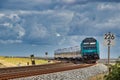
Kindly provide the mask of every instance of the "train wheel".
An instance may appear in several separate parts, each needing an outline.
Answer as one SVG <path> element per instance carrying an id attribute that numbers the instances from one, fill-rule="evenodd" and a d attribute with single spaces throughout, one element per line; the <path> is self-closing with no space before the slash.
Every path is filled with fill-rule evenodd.
<path id="1" fill-rule="evenodd" d="M 96 63 L 96 61 L 92 61 L 92 63 Z"/>

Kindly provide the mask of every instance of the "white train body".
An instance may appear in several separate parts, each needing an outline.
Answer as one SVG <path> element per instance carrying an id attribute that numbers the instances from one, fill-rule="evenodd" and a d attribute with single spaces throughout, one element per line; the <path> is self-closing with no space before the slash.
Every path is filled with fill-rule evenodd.
<path id="1" fill-rule="evenodd" d="M 80 57 L 81 59 L 81 56 L 80 52 L 67 52 L 65 53 L 57 53 L 53 56 L 56 58 L 76 58 Z"/>

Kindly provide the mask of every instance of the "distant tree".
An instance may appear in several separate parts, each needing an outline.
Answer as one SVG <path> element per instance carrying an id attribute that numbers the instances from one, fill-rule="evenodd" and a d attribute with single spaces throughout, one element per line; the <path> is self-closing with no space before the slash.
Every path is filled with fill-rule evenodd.
<path id="1" fill-rule="evenodd" d="M 105 80 L 120 80 L 120 63 L 118 62 L 116 62 L 116 64 L 112 66 L 111 67 L 111 72 L 107 75 L 105 75 Z"/>

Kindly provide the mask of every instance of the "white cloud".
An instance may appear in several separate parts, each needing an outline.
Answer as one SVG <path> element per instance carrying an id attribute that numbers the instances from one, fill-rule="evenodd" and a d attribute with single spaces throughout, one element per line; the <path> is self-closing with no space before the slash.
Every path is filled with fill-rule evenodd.
<path id="1" fill-rule="evenodd" d="M 46 0 L 48 1 L 44 0 L 19 0 L 21 1 L 15 0 L 10 0 L 12 1 L 7 1 L 7 3 L 11 4 L 9 3 L 16 5 L 13 3 L 17 3 L 18 6 L 21 6 L 19 5 L 24 6 L 22 5 L 26 6 L 27 4 L 27 7 L 31 7 L 32 5 L 32 7 L 39 4 L 39 5 L 42 4 L 50 4 L 51 2 L 51 0 Z M 21 3 L 20 5 L 18 4 Z"/>
<path id="2" fill-rule="evenodd" d="M 28 27 L 32 28 L 30 36 L 31 37 L 33 36 L 34 39 L 36 37 L 34 36 L 41 38 L 39 37 L 43 38 L 43 36 L 46 37 L 48 34 L 49 31 L 52 35 L 53 33 L 53 37 L 56 33 L 58 33 L 62 35 L 63 33 L 67 33 L 69 25 L 68 27 L 68 25 L 71 21 L 74 15 L 74 12 L 66 10 L 63 11 L 59 10 L 61 11 L 57 10 L 47 10 L 43 11 L 18 11 L 18 14 L 25 16 L 26 16 L 24 20 L 25 20 L 25 23 L 28 23 L 29 22 L 29 18 L 31 19 L 32 17 L 32 19 L 29 24 L 33 24 Z M 38 35 L 42 33 L 44 35 L 40 35 Z M 44 26 L 44 25 L 44 24 L 47 25 L 49 26 Z M 28 18 L 27 16 L 32 16 Z M 46 30 L 49 29 L 51 30 L 48 31 Z M 62 34 L 61 31 L 64 31 Z M 43 26 L 42 28 L 39 26 Z M 47 28 L 45 29 L 43 29 L 43 28 L 44 27 L 44 28 Z"/>
<path id="3" fill-rule="evenodd" d="M 19 23 L 21 19 L 18 15 L 18 14 L 11 12 L 13 13 L 8 14 L 6 13 L 3 15 L 5 16 L 0 19 L 1 20 L 0 23 L 0 28 L 3 30 L 0 31 L 0 35 L 2 41 L 2 39 L 3 37 L 3 41 L 0 42 L 2 42 L 4 43 L 5 42 L 15 43 L 11 41 L 13 40 L 11 39 L 16 39 L 14 40 L 19 39 L 21 39 L 25 34 L 25 30 L 20 23 Z M 5 38 L 5 40 L 9 40 L 8 41 L 4 41 Z"/>
<path id="4" fill-rule="evenodd" d="M 76 2 L 76 0 L 75 0 L 59 0 L 62 1 L 65 3 L 69 3 L 67 4 L 72 3 Z"/>
<path id="5" fill-rule="evenodd" d="M 0 14 L 0 18 L 5 16 L 5 14 L 1 13 Z"/>
<path id="6" fill-rule="evenodd" d="M 0 26 L 1 27 L 5 27 L 12 28 L 12 24 L 11 24 L 7 22 L 6 22 L 2 24 L 0 24 L 1 25 L 3 26 Z"/>
<path id="7" fill-rule="evenodd" d="M 5 17 L 6 19 L 6 21 L 4 25 L 8 26 L 11 25 L 11 29 L 3 30 L 3 32 L 1 32 L 1 36 L 5 36 L 4 35 L 9 33 L 10 34 L 5 37 L 7 38 L 8 36 L 8 39 L 14 37 L 16 39 L 22 39 L 24 41 L 29 40 L 28 43 L 32 41 L 36 41 L 35 45 L 36 44 L 42 43 L 43 39 L 50 40 L 48 41 L 44 41 L 43 43 L 47 42 L 51 44 L 53 43 L 53 41 L 48 39 L 50 38 L 54 40 L 55 40 L 56 37 L 61 37 L 61 35 L 63 35 L 67 34 L 67 33 L 69 26 L 67 26 L 71 21 L 74 14 L 72 11 L 67 10 L 61 11 L 63 10 L 51 10 L 37 11 L 31 10 L 27 11 L 23 10 L 19 10 L 17 11 L 13 11 L 9 13 L 11 14 L 6 14 L 7 17 Z M 53 26 L 54 25 L 56 26 Z M 42 42 L 39 42 L 40 41 Z"/>
<path id="8" fill-rule="evenodd" d="M 22 43 L 22 40 L 0 40 L 0 43 L 5 44 L 9 44 L 18 43 Z"/>
<path id="9" fill-rule="evenodd" d="M 20 10 L 16 12 L 17 14 L 22 15 L 30 15 L 28 14 L 39 15 L 37 14 L 42 15 L 48 15 L 48 19 L 50 17 L 60 17 L 69 18 L 71 21 L 72 16 L 73 18 L 74 12 L 73 11 L 65 10 L 52 10 L 38 11 L 30 10 L 32 11 L 27 10 L 29 11 Z M 17 15 L 15 16 L 19 18 Z"/>
<path id="10" fill-rule="evenodd" d="M 93 14 L 92 16 L 90 11 L 89 13 L 89 9 L 88 7 L 91 7 L 92 4 L 85 4 L 85 6 L 73 5 L 73 6 L 78 8 L 77 10 L 69 9 L 61 9 L 57 10 L 51 9 L 41 11 L 37 10 L 24 10 L 12 11 L 11 14 L 7 15 L 10 20 L 14 21 L 9 23 L 13 23 L 12 26 L 17 26 L 13 28 L 15 29 L 11 29 L 17 34 L 17 39 L 21 39 L 24 36 L 26 36 L 26 38 L 30 38 L 37 39 L 37 41 L 42 38 L 47 38 L 49 36 L 67 36 L 68 33 L 71 27 L 70 28 L 71 24 L 75 30 L 72 32 L 78 33 L 76 34 L 81 35 L 81 33 L 75 32 L 76 28 L 78 31 L 80 28 L 81 32 L 83 31 L 83 35 L 84 34 L 90 33 L 95 30 L 88 28 L 88 30 L 84 29 L 86 30 L 81 30 L 83 29 L 83 25 L 86 29 L 86 26 L 90 26 L 91 28 L 94 28 L 94 26 L 96 27 L 96 33 L 99 25 L 101 28 L 102 22 L 99 22 L 99 18 L 97 23 L 97 21 L 93 21 L 90 19 L 93 15 L 94 17 L 95 11 L 96 11 L 96 15 L 97 13 L 100 18 L 102 15 L 99 16 L 99 14 L 96 10 L 93 10 Z M 20 24 L 21 16 L 24 21 L 24 23 Z M 73 2 L 76 0 L 66 0 L 67 3 L 68 2 Z M 71 41 L 72 43 L 72 39 L 75 44 L 75 38 L 74 36 L 74 40 L 72 37 Z M 114 21 L 108 21 L 109 24 L 113 22 Z M 81 8 L 87 8 L 88 10 L 85 10 Z M 10 24 L 4 24 L 7 26 Z M 105 24 L 103 25 L 109 25 L 107 24 L 103 23 Z M 27 35 L 27 36 L 25 35 L 26 33 Z M 97 24 L 95 25 L 93 24 Z M 17 23 L 18 22 L 20 23 Z M 91 26 L 92 25 L 92 27 Z"/>
<path id="11" fill-rule="evenodd" d="M 5 23 L 1 25 L 7 26 L 10 26 L 10 23 Z"/>
<path id="12" fill-rule="evenodd" d="M 48 1 L 44 0 L 33 0 L 35 1 L 31 0 L 32 1 L 38 3 L 50 4 L 51 2 L 51 0 L 46 0 Z"/>
<path id="13" fill-rule="evenodd" d="M 88 14 L 90 13 L 79 13 L 75 12 L 72 18 L 71 23 L 71 24 L 75 25 L 78 24 L 79 26 L 78 27 L 82 24 L 86 24 L 86 22 L 90 22 L 89 17 L 88 19 Z"/>
<path id="14" fill-rule="evenodd" d="M 15 22 L 19 21 L 20 20 L 20 16 L 19 18 L 18 14 L 12 13 L 6 17 L 8 17 L 8 18 Z"/>
<path id="15" fill-rule="evenodd" d="M 12 29 L 19 35 L 17 37 L 18 39 L 22 38 L 25 34 L 25 32 L 24 28 L 19 25 L 17 25 Z"/>
<path id="16" fill-rule="evenodd" d="M 103 4 L 98 4 L 97 9 L 100 10 L 105 10 L 114 9 L 115 7 L 113 5 L 109 4 L 101 3 Z"/>
<path id="17" fill-rule="evenodd" d="M 58 33 L 56 33 L 56 36 L 58 37 L 62 36 Z"/>
<path id="18" fill-rule="evenodd" d="M 81 36 L 75 35 L 73 36 L 63 36 L 63 38 L 59 41 L 59 45 L 64 45 L 75 46 L 79 46 L 81 42 L 86 36 Z"/>
<path id="19" fill-rule="evenodd" d="M 120 10 L 120 3 L 115 4 L 113 3 L 100 3 L 102 4 L 98 4 L 97 7 L 98 10 Z"/>
<path id="20" fill-rule="evenodd" d="M 100 22 L 96 22 L 95 27 L 99 28 L 100 29 L 105 28 L 109 28 L 109 29 L 113 28 L 120 29 L 120 25 L 119 27 L 120 23 L 120 15 L 118 13 L 117 15 L 113 15 L 113 17 L 109 17 L 108 16 L 107 21 L 99 23 Z"/>
<path id="21" fill-rule="evenodd" d="M 35 10 L 37 11 L 31 10 L 26 10 L 28 11 L 24 10 L 20 10 L 16 12 L 19 14 L 24 14 L 22 15 L 29 14 L 51 14 L 55 11 L 54 10 L 50 10 L 40 11 Z"/>
<path id="22" fill-rule="evenodd" d="M 47 30 L 46 27 L 45 27 L 41 24 L 37 24 L 33 27 L 32 28 L 30 32 L 29 37 L 33 38 L 34 39 L 44 38 L 49 35 Z"/>
<path id="23" fill-rule="evenodd" d="M 25 35 L 25 31 L 24 28 L 22 28 L 20 25 L 16 25 L 14 26 L 12 25 L 12 27 L 9 27 L 9 25 L 8 24 L 5 24 L 6 26 L 5 27 L 4 26 L 3 27 L 0 27 L 2 29 L 2 31 L 0 31 L 0 37 L 1 37 L 1 40 L 3 38 L 4 41 L 4 37 L 7 40 L 15 38 L 14 39 L 21 39 Z M 8 26 L 8 27 L 7 26 Z"/>

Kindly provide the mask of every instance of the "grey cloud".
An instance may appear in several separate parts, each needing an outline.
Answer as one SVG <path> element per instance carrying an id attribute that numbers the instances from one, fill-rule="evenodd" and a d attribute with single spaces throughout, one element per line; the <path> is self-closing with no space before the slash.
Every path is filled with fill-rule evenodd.
<path id="1" fill-rule="evenodd" d="M 25 30 L 24 29 L 19 23 L 20 18 L 16 13 L 15 17 L 13 14 L 8 15 L 6 14 L 4 14 L 4 17 L 3 15 L 1 19 L 0 17 L 0 35 L 1 41 L 0 42 L 3 43 L 14 43 L 14 40 L 16 44 L 18 41 L 18 43 L 23 41 L 21 40 L 20 40 L 25 34 Z"/>
<path id="2" fill-rule="evenodd" d="M 58 42 L 64 43 L 64 37 L 73 36 L 78 35 L 76 36 L 86 35 L 91 36 L 89 35 L 95 36 L 95 35 L 99 36 L 103 35 L 103 33 L 107 31 L 112 30 L 112 28 L 108 29 L 107 28 L 105 29 L 101 28 L 101 30 L 98 26 L 98 24 L 101 24 L 101 26 L 105 26 L 103 23 L 107 21 L 107 20 L 111 18 L 111 14 L 115 15 L 114 12 L 106 11 L 107 10 L 103 11 L 98 10 L 97 5 L 98 7 L 98 3 L 93 3 L 89 4 L 84 5 L 86 6 L 76 5 L 72 6 L 68 8 L 57 10 L 50 10 L 52 9 L 42 11 L 34 10 L 27 10 L 10 11 L 10 14 L 5 13 L 8 16 L 3 18 L 4 15 L 0 15 L 2 16 L 0 19 L 1 19 L 1 23 L 9 23 L 9 24 L 4 24 L 4 26 L 5 28 L 2 30 L 7 30 L 5 34 L 7 33 L 7 34 L 13 31 L 14 33 L 9 34 L 8 38 L 11 36 L 16 36 L 13 38 L 14 37 L 10 37 L 14 39 L 19 39 L 23 40 L 23 42 L 31 44 L 58 44 Z M 11 26 L 12 24 L 12 29 L 10 28 L 6 28 L 5 26 L 10 24 Z M 104 12 L 111 12 L 107 14 L 109 15 L 105 15 Z M 60 36 L 55 35 L 57 34 L 60 34 Z M 113 30 L 116 31 L 116 30 L 117 29 Z M 2 32 L 1 35 L 3 34 Z M 4 11 L 2 12 L 4 13 Z M 92 15 L 91 13 L 92 11 Z"/>
<path id="3" fill-rule="evenodd" d="M 14 29 L 14 32 L 16 32 L 11 34 L 15 34 L 10 36 L 14 36 L 16 37 L 14 38 L 18 38 L 22 40 L 22 43 L 34 44 L 41 45 L 45 44 L 46 45 L 50 44 L 57 45 L 60 40 L 62 39 L 61 37 L 66 35 L 69 30 L 69 27 L 67 26 L 71 20 L 73 16 L 73 12 L 65 10 L 66 11 L 51 11 L 53 10 L 49 11 L 15 11 L 11 12 L 9 17 L 6 18 L 7 21 L 9 19 L 11 20 L 7 22 L 12 25 L 11 27 L 13 31 Z M 56 33 L 58 33 L 62 36 L 57 36 Z M 1 19 L 3 22 L 6 20 Z M 9 33 L 11 29 L 9 27 Z M 6 37 L 6 39 L 9 39 L 9 37 Z M 8 25 L 7 23 L 3 25 Z M 17 32 L 17 36 L 14 35 L 16 35 Z"/>
<path id="4" fill-rule="evenodd" d="M 34 24 L 34 27 L 31 28 L 30 33 L 28 37 L 35 39 L 38 39 L 47 37 L 49 35 L 48 32 L 48 31 L 45 26 L 44 26 L 40 24 Z"/>
<path id="5" fill-rule="evenodd" d="M 6 9 L 9 10 L 42 10 L 55 9 L 56 6 L 60 6 L 58 7 L 61 8 L 64 6 L 69 6 L 70 7 L 76 5 L 80 5 L 89 3 L 94 2 L 117 2 L 115 3 L 120 2 L 119 0 L 46 0 L 48 1 L 44 0 L 33 0 L 35 1 L 31 0 L 2 0 L 0 4 L 1 11 L 2 10 Z"/>

